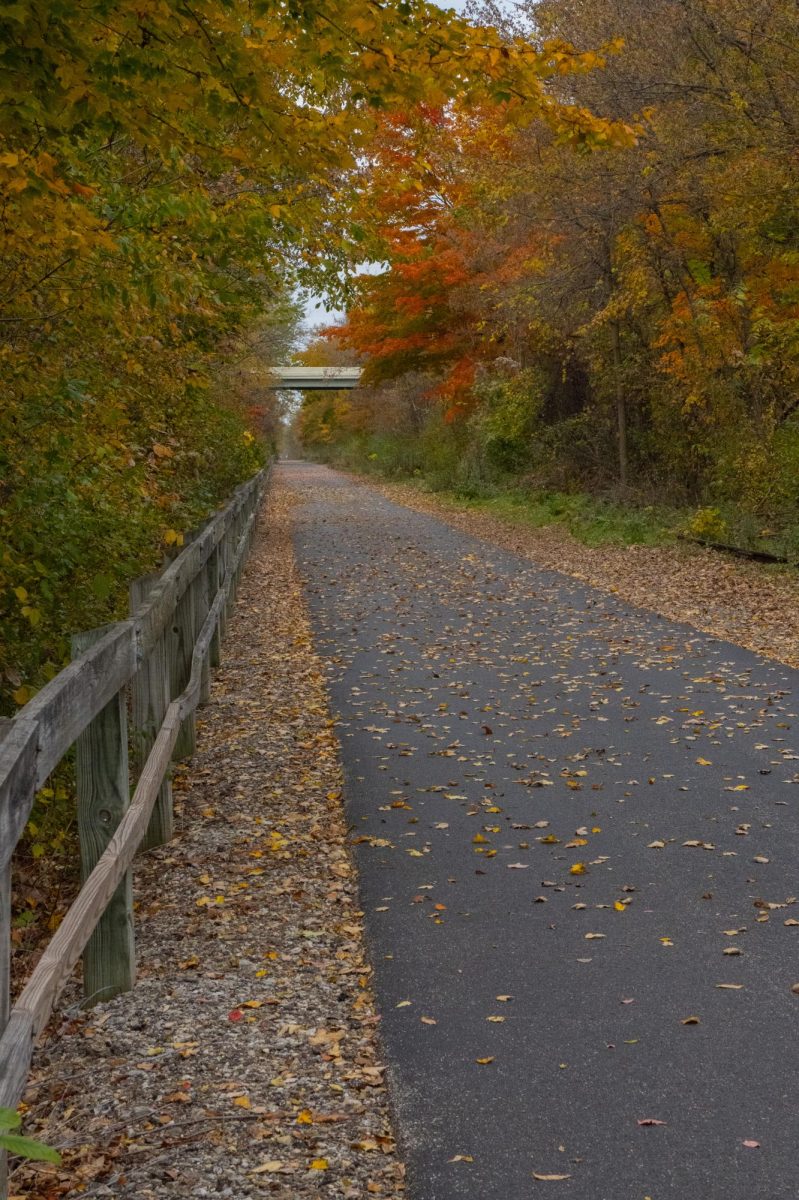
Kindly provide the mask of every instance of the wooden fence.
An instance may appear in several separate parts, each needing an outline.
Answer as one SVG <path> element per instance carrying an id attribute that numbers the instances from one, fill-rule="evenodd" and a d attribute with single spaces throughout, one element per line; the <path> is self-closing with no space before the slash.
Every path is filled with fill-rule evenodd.
<path id="1" fill-rule="evenodd" d="M 237 489 L 230 503 L 210 520 L 161 574 L 136 581 L 131 590 L 131 617 L 73 639 L 73 660 L 0 730 L 0 1106 L 14 1107 L 21 1099 L 29 1072 L 35 1038 L 46 1024 L 59 995 L 82 953 L 84 989 L 89 1004 L 132 988 L 135 976 L 131 864 L 138 849 L 167 842 L 172 832 L 171 762 L 193 753 L 195 708 L 208 697 L 211 669 L 218 664 L 225 626 L 248 550 L 268 474 L 266 469 Z M 75 743 L 82 887 L 12 1009 L 10 996 L 11 858 L 29 817 L 36 793 Z M 5 1166 L 0 1162 L 0 1200 L 6 1197 Z M 131 797 L 130 744 L 136 785 Z"/>

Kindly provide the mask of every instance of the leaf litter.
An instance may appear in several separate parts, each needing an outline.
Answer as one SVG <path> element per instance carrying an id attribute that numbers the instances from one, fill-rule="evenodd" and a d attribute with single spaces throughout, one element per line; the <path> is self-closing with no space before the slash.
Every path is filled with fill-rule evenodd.
<path id="1" fill-rule="evenodd" d="M 135 990 L 84 1012 L 77 982 L 70 985 L 38 1051 L 26 1096 L 26 1131 L 61 1149 L 63 1166 L 21 1165 L 12 1172 L 11 1193 L 38 1200 L 85 1195 L 113 1198 L 226 1197 L 237 1200 L 268 1194 L 278 1200 L 402 1196 L 404 1170 L 396 1155 L 356 887 L 342 808 L 342 776 L 321 666 L 312 648 L 290 537 L 291 499 L 278 477 L 261 518 L 208 704 L 198 715 L 198 749 L 191 763 L 175 770 L 176 836 L 170 843 L 138 858 L 134 872 L 138 979 Z"/>

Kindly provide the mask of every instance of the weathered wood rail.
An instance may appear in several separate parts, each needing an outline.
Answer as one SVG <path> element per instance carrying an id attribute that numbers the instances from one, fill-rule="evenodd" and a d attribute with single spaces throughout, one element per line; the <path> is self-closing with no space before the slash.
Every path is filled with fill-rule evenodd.
<path id="1" fill-rule="evenodd" d="M 73 639 L 74 660 L 0 729 L 0 1106 L 14 1107 L 22 1098 L 35 1042 L 81 955 L 85 995 L 89 1004 L 131 988 L 135 980 L 131 864 L 138 849 L 167 842 L 172 831 L 171 761 L 189 756 L 194 748 L 194 715 L 197 705 L 208 698 L 211 669 L 219 663 L 221 640 L 246 557 L 269 470 L 265 470 L 237 489 L 228 505 L 209 520 L 162 573 L 132 585 L 130 618 Z M 36 793 L 75 743 L 83 886 L 12 1008 L 10 992 L 11 900 L 11 858 L 29 817 Z M 130 735 L 136 781 L 132 797 L 128 752 Z M 0 1161 L 0 1200 L 6 1200 L 5 1165 Z"/>

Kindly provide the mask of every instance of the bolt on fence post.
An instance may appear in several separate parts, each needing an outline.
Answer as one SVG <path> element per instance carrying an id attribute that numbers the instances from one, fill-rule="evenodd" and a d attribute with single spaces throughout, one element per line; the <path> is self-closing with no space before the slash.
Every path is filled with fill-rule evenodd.
<path id="1" fill-rule="evenodd" d="M 109 843 L 130 801 L 126 694 L 124 687 L 101 711 L 78 738 L 76 744 L 78 826 L 83 880 L 87 878 Z M 131 989 L 135 980 L 132 882 L 129 870 L 116 890 L 88 941 L 83 957 L 84 994 L 91 1005 Z M 72 637 L 73 658 L 78 656 L 101 638 L 107 629 L 101 628 Z"/>
<path id="2" fill-rule="evenodd" d="M 137 780 L 152 748 L 170 702 L 170 673 L 166 641 L 170 635 L 168 630 L 157 640 L 131 681 L 132 741 L 134 778 Z M 167 774 L 162 783 L 140 850 L 145 850 L 168 842 L 173 837 L 173 801 L 171 780 Z M 130 585 L 130 608 L 132 614 L 148 599 L 159 577 L 155 574 L 139 578 Z"/>

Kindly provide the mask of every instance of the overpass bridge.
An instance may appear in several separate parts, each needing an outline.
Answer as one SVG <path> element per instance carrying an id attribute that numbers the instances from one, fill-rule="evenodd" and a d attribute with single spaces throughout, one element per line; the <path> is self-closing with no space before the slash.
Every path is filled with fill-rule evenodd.
<path id="1" fill-rule="evenodd" d="M 349 389 L 357 387 L 360 383 L 361 367 L 324 366 L 316 367 L 293 365 L 291 366 L 275 366 L 269 368 L 273 381 L 267 385 L 273 390 L 285 389 L 312 390 L 326 389 L 330 390 Z"/>

